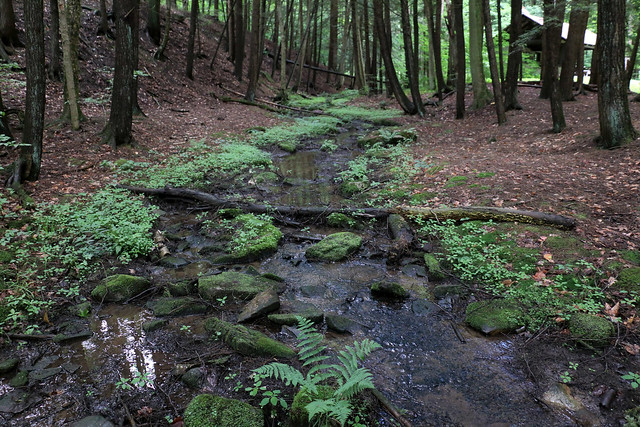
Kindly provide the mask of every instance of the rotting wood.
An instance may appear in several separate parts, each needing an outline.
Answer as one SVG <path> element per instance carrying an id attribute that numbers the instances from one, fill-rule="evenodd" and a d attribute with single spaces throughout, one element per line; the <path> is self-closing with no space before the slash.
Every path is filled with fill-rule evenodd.
<path id="1" fill-rule="evenodd" d="M 394 418 L 400 424 L 405 427 L 413 427 L 412 423 L 403 417 L 393 403 L 380 392 L 376 388 L 372 389 L 372 393 L 377 399 L 380 403 Z"/>
<path id="2" fill-rule="evenodd" d="M 404 255 L 412 245 L 414 238 L 414 234 L 409 225 L 401 215 L 395 214 L 390 214 L 387 219 L 388 227 L 392 237 L 394 240 L 389 250 L 388 263 L 393 264 L 399 262 Z"/>
<path id="3" fill-rule="evenodd" d="M 277 214 L 287 216 L 308 216 L 325 217 L 333 213 L 341 213 L 356 216 L 381 219 L 386 218 L 392 214 L 400 214 L 406 218 L 417 217 L 438 220 L 477 220 L 503 222 L 518 222 L 531 224 L 552 226 L 563 229 L 573 229 L 576 224 L 576 219 L 560 215 L 535 211 L 522 210 L 506 208 L 488 207 L 427 208 L 411 207 L 401 207 L 385 209 L 381 208 L 358 208 L 319 206 L 302 207 L 290 206 L 274 206 L 222 199 L 211 194 L 196 190 L 180 188 L 166 187 L 158 189 L 120 185 L 119 187 L 136 193 L 160 197 L 170 197 L 200 201 L 209 205 L 213 208 L 238 208 L 254 213 Z"/>

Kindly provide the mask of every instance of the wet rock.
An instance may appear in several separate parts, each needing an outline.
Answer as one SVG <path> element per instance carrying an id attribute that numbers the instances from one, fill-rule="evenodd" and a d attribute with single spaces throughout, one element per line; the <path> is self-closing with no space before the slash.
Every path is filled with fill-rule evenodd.
<path id="1" fill-rule="evenodd" d="M 324 400 L 332 398 L 334 395 L 335 391 L 332 387 L 325 385 L 318 385 L 316 394 L 309 392 L 307 388 L 303 388 L 295 394 L 290 411 L 290 425 L 294 426 L 305 427 L 312 425 L 309 421 L 309 414 L 306 408 L 307 405 L 316 400 Z"/>
<path id="2" fill-rule="evenodd" d="M 20 359 L 16 358 L 10 358 L 0 362 L 0 374 L 4 374 L 12 371 L 17 368 L 20 362 Z"/>
<path id="3" fill-rule="evenodd" d="M 268 315 L 268 320 L 274 323 L 281 325 L 294 326 L 298 324 L 298 317 L 303 317 L 314 323 L 319 323 L 323 321 L 324 316 L 323 312 L 318 310 L 313 311 L 309 310 L 311 311 L 307 311 L 296 313 L 284 313 L 272 314 Z"/>
<path id="4" fill-rule="evenodd" d="M 371 294 L 376 297 L 388 298 L 401 299 L 407 298 L 409 295 L 406 289 L 405 289 L 399 284 L 395 282 L 389 282 L 383 281 L 374 283 L 370 286 Z"/>
<path id="5" fill-rule="evenodd" d="M 189 264 L 189 263 L 190 262 L 183 258 L 172 256 L 166 256 L 161 259 L 159 263 L 162 266 L 168 268 L 178 268 L 183 267 Z"/>
<path id="6" fill-rule="evenodd" d="M 236 242 L 232 242 L 227 248 L 228 255 L 214 259 L 215 263 L 248 262 L 258 260 L 272 254 L 277 250 L 279 243 L 283 236 L 281 231 L 268 220 L 252 214 L 245 214 L 236 216 L 233 223 L 235 229 L 234 236 L 238 238 Z"/>
<path id="7" fill-rule="evenodd" d="M 473 328 L 486 334 L 508 333 L 514 331 L 524 325 L 524 312 L 515 302 L 501 299 L 480 301 L 469 304 L 466 311 L 466 317 L 465 321 Z"/>
<path id="8" fill-rule="evenodd" d="M 414 314 L 421 316 L 427 316 L 436 314 L 441 309 L 437 305 L 430 301 L 424 299 L 415 300 L 412 304 L 412 310 Z"/>
<path id="9" fill-rule="evenodd" d="M 426 268 L 420 265 L 409 264 L 401 267 L 401 271 L 405 274 L 410 277 L 427 277 Z"/>
<path id="10" fill-rule="evenodd" d="M 145 321 L 142 325 L 143 330 L 146 332 L 151 332 L 160 329 L 165 326 L 168 322 L 167 320 L 161 319 L 155 319 L 157 320 L 153 320 L 146 322 Z"/>
<path id="11" fill-rule="evenodd" d="M 301 287 L 300 288 L 300 292 L 304 297 L 313 298 L 321 298 L 326 297 L 328 293 L 328 289 L 324 286 L 320 285 L 306 285 Z"/>
<path id="12" fill-rule="evenodd" d="M 29 373 L 25 370 L 21 370 L 10 380 L 9 385 L 12 387 L 16 388 L 26 386 L 28 383 L 29 377 Z"/>
<path id="13" fill-rule="evenodd" d="M 343 260 L 358 250 L 362 244 L 362 238 L 354 233 L 348 232 L 340 232 L 328 236 L 321 241 L 307 249 L 305 255 L 308 260 L 313 260 L 333 262 Z"/>
<path id="14" fill-rule="evenodd" d="M 91 311 L 91 304 L 88 302 L 84 302 L 79 304 L 74 305 L 69 308 L 69 312 L 73 315 L 83 318 L 88 317 Z"/>
<path id="15" fill-rule="evenodd" d="M 32 405 L 39 403 L 42 399 L 34 394 L 29 393 L 21 390 L 14 390 L 4 395 L 0 400 L 0 412 L 17 414 L 22 412 Z"/>
<path id="16" fill-rule="evenodd" d="M 162 297 L 149 301 L 146 305 L 153 313 L 154 315 L 159 317 L 166 316 L 180 316 L 196 314 L 203 314 L 207 312 L 208 308 L 206 304 L 196 298 L 186 297 L 168 298 L 170 297 Z"/>
<path id="17" fill-rule="evenodd" d="M 276 173 L 269 171 L 265 171 L 257 174 L 253 176 L 253 182 L 258 185 L 265 184 L 274 184 L 279 182 L 280 178 Z"/>
<path id="18" fill-rule="evenodd" d="M 198 367 L 187 370 L 182 376 L 181 379 L 184 384 L 189 388 L 196 389 L 200 388 L 204 380 L 206 374 L 203 368 Z"/>
<path id="19" fill-rule="evenodd" d="M 326 314 L 325 318 L 328 328 L 337 332 L 342 333 L 353 333 L 361 329 L 361 325 L 358 323 L 344 316 L 339 315 L 335 314 Z"/>
<path id="20" fill-rule="evenodd" d="M 396 130 L 378 129 L 358 139 L 358 146 L 365 148 L 371 147 L 377 144 L 384 146 L 395 145 L 403 143 L 413 142 L 417 140 L 417 134 L 415 129 L 394 129 Z"/>
<path id="21" fill-rule="evenodd" d="M 253 298 L 259 293 L 278 285 L 278 283 L 260 276 L 254 276 L 233 271 L 229 271 L 213 276 L 201 277 L 198 281 L 198 291 L 200 296 L 205 299 L 215 303 L 217 299 L 227 297 L 242 300 L 248 300 Z"/>
<path id="22" fill-rule="evenodd" d="M 443 298 L 447 296 L 463 296 L 468 293 L 467 289 L 461 285 L 451 284 L 449 285 L 444 285 L 436 286 L 433 290 L 433 294 L 434 298 L 439 299 Z"/>
<path id="23" fill-rule="evenodd" d="M 622 270 L 619 275 L 616 283 L 619 288 L 629 291 L 640 292 L 640 267 L 633 267 L 631 268 L 627 268 Z"/>
<path id="24" fill-rule="evenodd" d="M 109 421 L 105 418 L 101 416 L 97 415 L 92 415 L 94 416 L 89 416 L 82 419 L 72 424 L 71 427 L 114 427 L 114 424 Z"/>
<path id="25" fill-rule="evenodd" d="M 93 336 L 93 332 L 89 330 L 85 330 L 75 333 L 71 333 L 67 334 L 67 333 L 58 334 L 53 337 L 53 341 L 59 343 L 68 343 L 76 341 L 83 341 L 88 339 Z"/>
<path id="26" fill-rule="evenodd" d="M 171 296 L 175 297 L 179 297 L 191 295 L 195 290 L 194 284 L 189 281 L 182 281 L 168 284 L 167 288 Z"/>
<path id="27" fill-rule="evenodd" d="M 205 329 L 215 337 L 219 338 L 236 351 L 247 356 L 271 356 L 289 358 L 294 356 L 295 352 L 285 345 L 266 336 L 265 334 L 241 325 L 235 325 L 216 318 L 210 318 L 205 323 Z"/>
<path id="28" fill-rule="evenodd" d="M 266 274 L 262 274 L 262 277 L 267 279 L 282 283 L 285 282 L 285 279 L 275 274 L 271 273 L 264 273 Z"/>
<path id="29" fill-rule="evenodd" d="M 570 389 L 566 384 L 556 383 L 543 393 L 542 401 L 551 407 L 564 413 L 574 420 L 579 425 L 599 425 L 597 414 L 592 413 L 586 409 L 583 403 L 572 395 Z"/>
<path id="30" fill-rule="evenodd" d="M 615 333 L 615 328 L 612 322 L 605 318 L 585 313 L 577 313 L 572 315 L 569 321 L 569 330 L 573 336 L 589 346 L 600 347 L 606 347 L 610 342 L 611 338 Z"/>
<path id="31" fill-rule="evenodd" d="M 29 379 L 33 381 L 38 381 L 46 379 L 56 375 L 62 372 L 62 367 L 57 367 L 55 368 L 49 368 L 36 370 L 29 372 Z"/>
<path id="32" fill-rule="evenodd" d="M 427 274 L 430 280 L 434 281 L 438 281 L 443 280 L 446 276 L 444 272 L 441 267 L 439 262 L 434 255 L 428 253 L 424 254 L 424 258 Z"/>
<path id="33" fill-rule="evenodd" d="M 278 310 L 280 306 L 280 300 L 278 295 L 274 289 L 270 288 L 257 295 L 244 307 L 238 318 L 238 322 L 243 322 L 251 320 L 272 312 Z"/>
<path id="34" fill-rule="evenodd" d="M 91 298 L 97 301 L 112 302 L 121 302 L 132 298 L 143 292 L 151 287 L 151 282 L 144 278 L 135 276 L 120 274 L 106 277 L 99 286 L 98 284 L 91 293 Z"/>
<path id="35" fill-rule="evenodd" d="M 193 398 L 186 408 L 184 415 L 184 427 L 191 427 L 228 426 L 241 427 L 263 427 L 264 423 L 263 418 L 262 411 L 240 400 L 230 399 L 210 394 L 202 394 Z"/>

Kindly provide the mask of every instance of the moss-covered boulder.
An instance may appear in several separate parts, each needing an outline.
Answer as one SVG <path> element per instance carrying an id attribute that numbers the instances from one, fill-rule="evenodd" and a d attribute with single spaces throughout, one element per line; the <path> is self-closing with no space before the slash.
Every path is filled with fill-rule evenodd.
<path id="1" fill-rule="evenodd" d="M 291 407 L 289 425 L 299 427 L 305 427 L 313 425 L 309 419 L 309 414 L 306 408 L 308 404 L 315 400 L 325 400 L 333 397 L 335 391 L 332 387 L 324 385 L 317 386 L 317 393 L 311 393 L 307 388 L 302 388 L 294 397 Z"/>
<path id="2" fill-rule="evenodd" d="M 155 319 L 143 323 L 142 326 L 143 330 L 148 333 L 162 328 L 167 325 L 168 321 L 165 319 Z"/>
<path id="3" fill-rule="evenodd" d="M 606 347 L 615 333 L 615 328 L 612 322 L 605 318 L 587 313 L 577 313 L 572 315 L 569 321 L 569 329 L 573 337 L 586 344 L 593 347 Z"/>
<path id="4" fill-rule="evenodd" d="M 368 134 L 358 139 L 358 145 L 367 148 L 376 145 L 380 145 L 384 146 L 395 145 L 402 143 L 407 143 L 417 141 L 417 133 L 415 129 L 379 129 Z"/>
<path id="5" fill-rule="evenodd" d="M 227 247 L 227 255 L 218 258 L 214 261 L 218 263 L 243 262 L 248 262 L 261 259 L 273 253 L 277 250 L 278 245 L 283 236 L 281 231 L 277 227 L 272 224 L 270 219 L 262 216 L 258 216 L 251 214 L 243 214 L 235 217 L 232 223 L 234 231 L 231 241 Z"/>
<path id="6" fill-rule="evenodd" d="M 91 304 L 87 301 L 69 307 L 69 310 L 70 314 L 80 317 L 84 318 L 88 317 L 91 311 Z"/>
<path id="7" fill-rule="evenodd" d="M 325 320 L 328 328 L 334 331 L 341 333 L 348 333 L 352 334 L 362 329 L 362 325 L 359 323 L 347 317 L 341 315 L 335 314 L 325 314 Z"/>
<path id="8" fill-rule="evenodd" d="M 512 332 L 521 327 L 525 324 L 525 313 L 523 309 L 518 306 L 516 302 L 502 299 L 480 301 L 469 304 L 466 310 L 466 316 L 465 321 L 473 328 L 486 334 L 490 334 L 507 333 Z"/>
<path id="9" fill-rule="evenodd" d="M 117 274 L 105 278 L 99 285 L 95 287 L 91 294 L 92 299 L 97 301 L 112 302 L 120 302 L 128 300 L 138 295 L 151 287 L 151 282 L 145 278 L 122 274 Z"/>
<path id="10" fill-rule="evenodd" d="M 0 362 L 0 374 L 4 374 L 14 370 L 19 364 L 20 363 L 20 359 L 16 358 L 10 358 Z"/>
<path id="11" fill-rule="evenodd" d="M 302 317 L 314 323 L 319 323 L 323 321 L 324 317 L 324 313 L 319 310 L 307 310 L 307 311 L 295 313 L 283 313 L 271 314 L 267 316 L 268 320 L 274 323 L 281 325 L 294 326 L 298 324 L 298 317 Z"/>
<path id="12" fill-rule="evenodd" d="M 167 289 L 170 295 L 174 297 L 188 296 L 194 292 L 195 287 L 193 283 L 189 281 L 180 281 L 178 282 L 170 283 L 167 285 Z"/>
<path id="13" fill-rule="evenodd" d="M 434 255 L 429 253 L 425 253 L 424 256 L 425 265 L 428 278 L 433 281 L 439 281 L 443 280 L 446 276 L 438 260 Z"/>
<path id="14" fill-rule="evenodd" d="M 339 233 L 331 234 L 321 241 L 307 249 L 305 255 L 308 260 L 326 261 L 331 262 L 344 260 L 349 256 L 357 251 L 362 246 L 362 238 L 354 233 L 348 232 L 341 232 Z"/>
<path id="15" fill-rule="evenodd" d="M 214 338 L 219 338 L 237 352 L 249 356 L 271 356 L 287 358 L 293 357 L 295 353 L 292 349 L 260 332 L 241 325 L 232 324 L 213 317 L 207 320 L 204 325 L 207 332 L 211 333 Z"/>
<path id="16" fill-rule="evenodd" d="M 640 267 L 634 267 L 623 269 L 619 274 L 617 282 L 618 287 L 625 290 L 630 291 L 640 292 Z"/>
<path id="17" fill-rule="evenodd" d="M 225 426 L 244 427 L 263 427 L 264 423 L 262 413 L 259 409 L 239 400 L 225 398 L 209 394 L 202 394 L 193 398 L 186 408 L 184 415 L 184 427 L 221 427 Z"/>
<path id="18" fill-rule="evenodd" d="M 332 227 L 338 228 L 351 229 L 358 229 L 362 228 L 361 224 L 355 219 L 345 214 L 341 213 L 334 212 L 327 216 L 327 224 Z"/>
<path id="19" fill-rule="evenodd" d="M 375 297 L 383 298 L 402 299 L 407 298 L 409 295 L 406 289 L 401 286 L 400 284 L 395 282 L 382 281 L 373 283 L 370 287 L 371 294 Z"/>
<path id="20" fill-rule="evenodd" d="M 201 297 L 209 301 L 214 302 L 221 298 L 231 298 L 239 300 L 248 300 L 253 298 L 258 294 L 272 287 L 278 287 L 279 283 L 263 277 L 231 271 L 227 271 L 218 275 L 201 277 L 198 281 L 198 292 Z"/>
<path id="21" fill-rule="evenodd" d="M 153 313 L 154 315 L 159 317 L 168 316 L 180 316 L 196 314 L 202 314 L 207 312 L 208 308 L 206 304 L 196 298 L 184 297 L 171 298 L 169 297 L 162 297 L 149 301 L 146 305 Z"/>

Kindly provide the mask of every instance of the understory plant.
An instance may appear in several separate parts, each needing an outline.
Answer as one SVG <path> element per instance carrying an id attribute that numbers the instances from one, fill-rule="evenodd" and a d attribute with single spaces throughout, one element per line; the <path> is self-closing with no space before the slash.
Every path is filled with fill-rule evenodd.
<path id="1" fill-rule="evenodd" d="M 382 347 L 377 343 L 368 339 L 353 343 L 353 347 L 347 346 L 336 354 L 337 363 L 329 363 L 331 356 L 326 354 L 327 347 L 322 344 L 323 336 L 314 329 L 313 322 L 298 316 L 298 355 L 306 374 L 290 365 L 278 362 L 273 362 L 253 370 L 254 387 L 246 388 L 255 394 L 262 388 L 264 404 L 270 403 L 273 397 L 262 383 L 265 378 L 272 378 L 283 381 L 285 385 L 298 388 L 299 392 L 306 392 L 315 398 L 305 406 L 309 422 L 318 425 L 327 426 L 336 421 L 341 426 L 345 425 L 353 410 L 352 399 L 359 393 L 367 389 L 373 389 L 372 374 L 367 368 L 360 365 L 371 352 Z M 318 397 L 319 387 L 329 385 L 333 391 L 332 396 L 325 398 Z"/>

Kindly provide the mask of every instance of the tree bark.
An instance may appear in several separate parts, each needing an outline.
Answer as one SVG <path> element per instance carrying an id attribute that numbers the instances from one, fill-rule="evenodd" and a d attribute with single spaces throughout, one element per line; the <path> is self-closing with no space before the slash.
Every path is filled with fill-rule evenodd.
<path id="1" fill-rule="evenodd" d="M 39 1 L 25 1 L 24 8 L 26 35 L 26 46 L 25 50 L 26 64 L 26 93 L 25 122 L 23 134 L 23 143 L 29 145 L 22 148 L 20 157 L 16 166 L 16 178 L 11 184 L 16 185 L 24 181 L 36 181 L 39 177 L 42 158 L 42 145 L 44 126 L 45 98 L 46 85 L 44 35 L 44 16 L 43 3 Z"/>
<path id="2" fill-rule="evenodd" d="M 553 129 L 553 133 L 560 133 L 566 126 L 559 85 L 558 74 L 559 51 L 560 51 L 562 27 L 565 9 L 565 4 L 563 0 L 544 0 L 544 20 L 545 24 L 543 32 L 543 49 L 545 53 L 545 77 L 540 97 L 547 86 L 548 96 L 550 101 Z"/>
<path id="3" fill-rule="evenodd" d="M 48 75 L 50 80 L 55 81 L 62 81 L 62 69 L 60 57 L 60 45 L 59 38 L 60 34 L 59 25 L 59 17 L 58 4 L 57 0 L 50 0 L 49 5 L 51 17 L 49 31 L 50 36 L 49 53 L 49 60 Z"/>
<path id="4" fill-rule="evenodd" d="M 337 63 L 338 37 L 338 0 L 330 0 L 329 32 L 328 65 L 328 70 L 336 71 Z M 329 74 L 327 74 L 327 84 L 329 81 Z"/>
<path id="5" fill-rule="evenodd" d="M 148 33 L 151 40 L 156 46 L 160 45 L 161 39 L 160 11 L 160 0 L 148 0 L 147 17 L 147 24 L 146 28 Z"/>
<path id="6" fill-rule="evenodd" d="M 104 35 L 112 39 L 114 38 L 109 26 L 107 13 L 106 0 L 100 0 L 100 23 L 99 28 L 97 32 L 98 35 Z M 118 0 L 113 0 L 116 1 Z"/>
<path id="7" fill-rule="evenodd" d="M 357 0 L 351 0 L 352 26 L 352 36 L 353 52 L 352 50 L 354 69 L 354 73 L 355 79 L 354 84 L 354 88 L 358 90 L 363 94 L 368 93 L 368 85 L 366 79 L 366 75 L 362 40 L 361 37 L 361 23 L 357 6 Z"/>
<path id="8" fill-rule="evenodd" d="M 632 125 L 627 95 L 626 76 L 624 66 L 626 32 L 625 28 L 626 6 L 625 0 L 598 0 L 598 41 L 597 45 L 598 53 L 598 104 L 600 131 L 599 144 L 605 148 L 613 148 L 621 146 L 635 139 L 638 135 Z"/>
<path id="9" fill-rule="evenodd" d="M 245 41 L 243 6 L 243 0 L 234 0 L 233 15 L 233 25 L 234 33 L 232 37 L 233 41 L 234 74 L 239 81 L 242 81 L 243 77 L 243 72 Z"/>
<path id="10" fill-rule="evenodd" d="M 258 83 L 260 70 L 260 66 L 262 62 L 261 38 L 262 34 L 261 22 L 261 8 L 262 0 L 253 0 L 252 9 L 251 26 L 252 24 L 248 77 L 249 80 L 245 100 L 254 101 Z"/>
<path id="11" fill-rule="evenodd" d="M 518 91 L 518 78 L 520 69 L 522 62 L 522 45 L 519 39 L 522 33 L 522 0 L 511 0 L 511 20 L 509 38 L 509 53 L 504 91 L 505 107 L 506 111 L 514 109 L 517 110 L 522 109 L 517 97 Z"/>
<path id="12" fill-rule="evenodd" d="M 64 79 L 65 83 L 63 114 L 62 115 L 64 120 L 67 116 L 67 111 L 73 131 L 80 129 L 80 120 L 81 116 L 78 99 L 79 94 L 78 83 L 78 60 L 77 53 L 79 33 L 79 22 L 80 17 L 77 10 L 80 5 L 79 1 L 75 2 L 71 0 L 58 0 L 58 6 L 60 22 L 60 31 L 62 38 Z"/>
<path id="13" fill-rule="evenodd" d="M 188 79 L 193 80 L 193 68 L 195 52 L 194 53 L 195 45 L 195 39 L 197 26 L 198 16 L 198 0 L 191 0 L 191 5 L 190 22 L 188 42 L 186 61 L 186 69 L 185 74 Z"/>
<path id="14" fill-rule="evenodd" d="M 469 57 L 471 77 L 472 81 L 473 97 L 472 109 L 478 109 L 482 108 L 491 102 L 491 94 L 488 90 L 484 72 L 483 49 L 483 24 L 482 0 L 469 0 Z"/>
<path id="15" fill-rule="evenodd" d="M 0 0 L 0 39 L 6 46 L 17 47 L 22 47 L 22 44 L 18 38 L 18 33 L 16 25 L 16 20 L 12 0 Z"/>
<path id="16" fill-rule="evenodd" d="M 571 101 L 575 99 L 573 94 L 574 78 L 576 72 L 579 53 L 583 52 L 580 48 L 584 46 L 584 37 L 588 19 L 589 9 L 588 5 L 585 0 L 573 0 L 572 5 L 569 23 L 569 30 L 565 44 L 559 83 L 561 100 L 564 101 Z"/>
<path id="17" fill-rule="evenodd" d="M 464 33 L 463 10 L 463 0 L 453 0 L 453 9 L 456 38 L 456 52 L 457 56 L 456 61 L 456 119 L 463 119 L 465 114 L 465 98 L 466 76 L 466 59 Z"/>
<path id="18" fill-rule="evenodd" d="M 435 68 L 435 74 L 439 99 L 441 100 L 444 93 L 450 90 L 447 86 L 444 77 L 442 67 L 441 38 L 442 0 L 435 0 L 435 6 L 433 3 L 434 0 L 425 0 L 425 4 L 428 12 L 427 21 L 429 32 L 429 38 L 430 42 L 433 46 L 433 53 Z"/>
<path id="19" fill-rule="evenodd" d="M 492 25 L 489 0 L 482 0 L 483 4 L 483 12 L 485 23 L 485 31 L 488 55 L 490 66 L 492 83 L 498 123 L 500 125 L 506 123 L 506 117 L 504 103 L 502 96 L 501 80 L 500 79 L 492 33 Z"/>
<path id="20" fill-rule="evenodd" d="M 423 118 L 425 111 L 420 93 L 419 80 L 417 65 L 415 62 L 415 56 L 413 51 L 412 32 L 411 24 L 409 16 L 408 4 L 408 0 L 401 0 L 401 17 L 404 49 L 407 74 L 413 104 L 417 113 Z"/>
<path id="21" fill-rule="evenodd" d="M 172 10 L 171 1 L 167 2 L 165 24 L 164 31 L 161 43 L 160 45 L 154 54 L 154 59 L 159 60 L 163 60 L 164 56 L 164 52 L 168 44 L 170 31 L 171 15 Z M 212 64 L 215 58 L 215 54 L 212 60 Z M 224 29 L 222 35 L 221 33 L 221 38 L 224 34 Z"/>
<path id="22" fill-rule="evenodd" d="M 6 115 L 5 111 L 6 109 L 3 103 L 1 89 L 0 92 L 0 135 L 3 135 L 13 140 L 13 136 L 10 129 Z"/>
<path id="23" fill-rule="evenodd" d="M 635 35 L 629 61 L 627 65 L 626 73 L 627 81 L 627 87 L 629 87 L 631 81 L 633 76 L 633 74 L 637 60 L 637 55 L 640 42 L 640 25 L 636 31 L 636 35 Z"/>
<path id="24" fill-rule="evenodd" d="M 103 131 L 103 142 L 110 145 L 114 148 L 125 145 L 131 145 L 135 143 L 132 133 L 132 119 L 134 107 L 136 103 L 136 87 L 134 75 L 136 63 L 137 36 L 138 9 L 139 5 L 138 0 L 114 0 L 114 12 L 116 25 L 115 68 L 109 121 Z"/>

